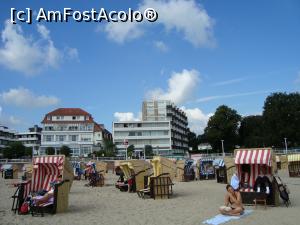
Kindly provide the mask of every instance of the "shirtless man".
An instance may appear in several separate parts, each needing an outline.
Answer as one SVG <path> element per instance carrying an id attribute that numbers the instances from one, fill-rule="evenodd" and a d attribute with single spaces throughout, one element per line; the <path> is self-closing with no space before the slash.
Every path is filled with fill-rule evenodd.
<path id="1" fill-rule="evenodd" d="M 237 216 L 241 215 L 241 214 L 244 210 L 242 203 L 241 195 L 239 191 L 235 191 L 231 185 L 227 185 L 226 188 L 227 192 L 225 196 L 225 205 L 220 207 L 219 212 L 224 215 Z"/>

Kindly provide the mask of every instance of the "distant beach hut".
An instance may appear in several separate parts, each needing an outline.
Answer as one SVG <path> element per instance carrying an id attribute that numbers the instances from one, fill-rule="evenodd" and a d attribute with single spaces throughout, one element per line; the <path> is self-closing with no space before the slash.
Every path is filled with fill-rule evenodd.
<path id="1" fill-rule="evenodd" d="M 289 176 L 292 177 L 300 177 L 300 154 L 290 154 L 292 155 L 288 155 L 288 164 Z"/>
<path id="2" fill-rule="evenodd" d="M 18 179 L 18 166 L 14 164 L 6 164 L 2 165 L 1 169 L 3 178 L 6 179 Z"/>
<path id="3" fill-rule="evenodd" d="M 196 167 L 195 161 L 191 159 L 186 159 L 188 160 L 177 160 L 176 163 L 176 180 L 180 182 L 185 181 L 191 181 L 195 179 L 195 172 L 194 168 Z"/>
<path id="4" fill-rule="evenodd" d="M 230 183 L 231 178 L 233 175 L 235 171 L 235 168 L 234 159 L 230 157 L 226 157 L 222 158 L 219 158 L 214 160 L 213 164 L 215 168 L 216 178 L 218 183 L 226 183 L 224 184 Z"/>
<path id="5" fill-rule="evenodd" d="M 71 162 L 73 169 L 74 175 L 74 179 L 79 180 L 81 180 L 81 176 L 84 174 L 85 164 L 84 162 L 80 161 L 73 161 Z"/>
<path id="6" fill-rule="evenodd" d="M 204 157 L 199 160 L 199 168 L 200 180 L 206 180 L 215 179 L 215 170 L 213 164 L 214 158 L 210 157 Z"/>
<path id="7" fill-rule="evenodd" d="M 276 169 L 276 157 L 271 148 L 254 148 L 250 149 L 235 149 L 235 163 L 237 172 L 240 182 L 240 190 L 242 198 L 244 204 L 253 204 L 260 200 L 264 201 L 268 205 L 279 205 L 279 193 L 278 188 L 275 182 L 274 175 Z M 271 189 L 270 193 L 264 192 L 259 191 L 256 187 L 256 183 L 257 179 L 263 170 L 264 176 L 268 177 L 271 183 Z"/>

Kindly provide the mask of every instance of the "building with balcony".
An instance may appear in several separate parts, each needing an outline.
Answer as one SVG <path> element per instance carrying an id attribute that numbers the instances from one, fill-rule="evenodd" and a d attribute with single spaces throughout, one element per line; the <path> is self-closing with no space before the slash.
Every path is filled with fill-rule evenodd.
<path id="1" fill-rule="evenodd" d="M 11 130 L 7 127 L 0 124 L 0 149 L 3 148 L 4 148 L 10 144 L 11 143 L 15 141 L 16 141 L 15 134 L 16 132 L 12 130 Z"/>
<path id="2" fill-rule="evenodd" d="M 21 142 L 25 147 L 29 147 L 32 148 L 33 152 L 35 155 L 39 154 L 39 151 L 41 143 L 41 138 L 42 128 L 35 125 L 34 127 L 30 128 L 29 128 L 27 132 L 22 132 L 16 133 L 16 140 Z"/>
<path id="3" fill-rule="evenodd" d="M 104 138 L 112 140 L 112 136 L 109 131 L 105 129 L 104 125 L 99 124 L 95 122 L 91 114 L 79 108 L 59 108 L 45 115 L 45 116 L 42 122 L 43 126 L 42 136 L 41 141 L 41 154 L 45 154 L 46 147 L 53 147 L 57 153 L 60 148 L 63 145 L 70 147 L 72 156 L 87 156 L 94 151 L 101 150 L 103 147 L 103 142 Z"/>
<path id="4" fill-rule="evenodd" d="M 134 145 L 136 152 L 143 151 L 146 145 L 151 145 L 154 152 L 163 156 L 183 156 L 188 149 L 187 128 L 188 123 L 186 114 L 174 105 L 171 101 L 158 100 L 156 101 L 144 101 L 142 107 L 142 121 L 113 122 L 113 138 L 117 148 L 119 155 L 125 155 L 126 146 L 123 144 L 124 140 L 128 140 L 128 145 Z"/>

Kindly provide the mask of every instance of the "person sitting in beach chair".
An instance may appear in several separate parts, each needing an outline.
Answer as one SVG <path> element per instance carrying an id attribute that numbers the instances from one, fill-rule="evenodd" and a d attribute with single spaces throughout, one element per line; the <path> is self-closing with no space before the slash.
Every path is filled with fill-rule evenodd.
<path id="1" fill-rule="evenodd" d="M 226 215 L 234 216 L 238 216 L 242 214 L 244 210 L 242 203 L 242 200 L 241 195 L 239 191 L 235 191 L 231 185 L 227 185 L 226 188 L 227 192 L 225 196 L 225 205 L 220 207 L 219 210 L 221 214 Z"/>
<path id="2" fill-rule="evenodd" d="M 241 176 L 241 180 L 240 184 L 241 188 L 249 188 L 250 186 L 250 174 L 251 172 L 250 165 L 246 164 L 243 164 L 241 168 L 242 169 Z"/>
<path id="3" fill-rule="evenodd" d="M 266 174 L 266 168 L 265 166 L 261 166 L 260 174 L 259 175 L 256 179 L 254 187 L 254 189 L 256 192 L 260 192 L 268 194 L 272 193 L 272 184 L 269 177 Z"/>

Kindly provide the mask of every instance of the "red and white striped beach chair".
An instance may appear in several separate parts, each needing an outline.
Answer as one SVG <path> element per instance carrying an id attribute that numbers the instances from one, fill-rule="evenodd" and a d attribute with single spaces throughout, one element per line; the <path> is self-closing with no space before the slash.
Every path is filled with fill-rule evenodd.
<path id="1" fill-rule="evenodd" d="M 32 168 L 32 179 L 18 184 L 18 189 L 13 197 L 17 197 L 17 201 L 14 207 L 14 201 L 12 209 L 16 211 L 19 210 L 22 204 L 29 194 L 33 192 L 36 192 L 42 189 L 48 191 L 50 190 L 50 183 L 59 179 L 63 182 L 61 182 L 55 186 L 54 197 L 54 202 L 53 213 L 62 212 L 66 210 L 68 206 L 68 194 L 70 190 L 74 176 L 72 167 L 64 155 L 57 155 L 53 156 L 41 156 L 33 157 Z"/>
<path id="2" fill-rule="evenodd" d="M 240 190 L 242 198 L 244 204 L 253 204 L 255 199 L 262 194 L 254 191 L 255 182 L 263 165 L 266 169 L 266 174 L 273 179 L 274 172 L 276 169 L 276 159 L 271 148 L 261 148 L 259 149 L 254 148 L 250 149 L 235 149 L 235 163 L 238 176 L 240 181 L 247 180 L 247 187 L 241 187 Z M 279 192 L 273 180 L 272 188 L 273 192 L 271 196 L 268 196 L 267 201 L 267 205 L 278 205 Z M 243 175 L 242 169 L 243 165 L 248 165 L 251 170 Z"/>

